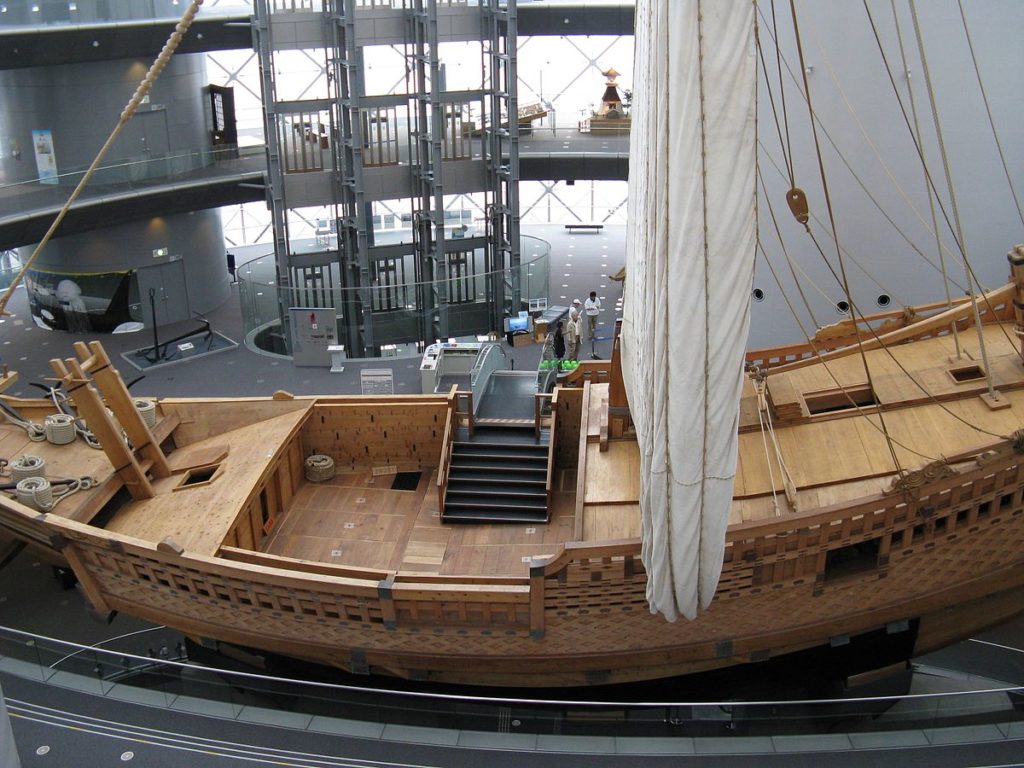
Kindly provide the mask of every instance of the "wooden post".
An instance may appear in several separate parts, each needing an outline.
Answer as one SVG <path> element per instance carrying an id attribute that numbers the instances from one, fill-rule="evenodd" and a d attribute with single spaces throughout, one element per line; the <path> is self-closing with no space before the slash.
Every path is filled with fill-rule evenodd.
<path id="1" fill-rule="evenodd" d="M 1019 354 L 1024 361 L 1024 245 L 1018 245 L 1006 255 L 1010 264 L 1010 279 L 1016 288 L 1013 298 L 1013 307 L 1015 323 L 1015 331 L 1020 343 Z"/>
<path id="2" fill-rule="evenodd" d="M 88 348 L 84 342 L 76 342 L 74 347 L 81 361 L 82 370 L 89 372 L 110 408 L 130 439 L 134 448 L 150 461 L 152 474 L 157 478 L 169 477 L 171 473 L 167 460 L 137 408 L 120 375 L 114 367 L 101 344 L 97 340 L 88 344 Z"/>
<path id="3" fill-rule="evenodd" d="M 109 416 L 99 394 L 90 383 L 76 360 L 69 357 L 65 362 L 51 358 L 51 366 L 63 384 L 73 404 L 97 438 L 107 457 L 135 500 L 152 498 L 155 494 L 151 484 L 137 461 L 122 439 L 120 431 Z"/>
<path id="4" fill-rule="evenodd" d="M 537 639 L 543 638 L 545 633 L 545 617 L 544 613 L 545 591 L 545 564 L 531 564 L 530 573 L 529 611 L 530 617 L 530 637 Z"/>

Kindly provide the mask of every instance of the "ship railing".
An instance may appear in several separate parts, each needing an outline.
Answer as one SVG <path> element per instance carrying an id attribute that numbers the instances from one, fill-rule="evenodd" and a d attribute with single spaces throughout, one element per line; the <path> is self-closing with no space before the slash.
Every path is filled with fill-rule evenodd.
<path id="1" fill-rule="evenodd" d="M 579 362 L 577 368 L 570 372 L 561 383 L 565 386 L 582 386 L 583 382 L 600 383 L 608 383 L 611 379 L 611 360 L 585 360 Z"/>
<path id="2" fill-rule="evenodd" d="M 128 700 L 167 711 L 172 718 L 188 700 L 204 702 L 204 711 L 241 722 L 265 719 L 267 706 L 290 710 L 298 699 L 307 715 L 296 727 L 321 736 L 336 718 L 375 723 L 404 723 L 502 735 L 502 721 L 509 711 L 516 711 L 517 732 L 631 738 L 642 748 L 658 737 L 678 739 L 681 754 L 708 736 L 720 747 L 722 738 L 749 739 L 750 735 L 775 736 L 858 734 L 867 743 L 903 732 L 924 743 L 931 737 L 952 745 L 958 737 L 992 739 L 996 748 L 1011 740 L 1020 717 L 1017 709 L 1024 693 L 1018 679 L 1022 655 L 1019 649 L 981 640 L 970 641 L 984 653 L 960 656 L 957 670 L 915 661 L 907 672 L 959 683 L 957 690 L 824 699 L 721 701 L 650 696 L 641 701 L 593 697 L 583 700 L 483 695 L 402 689 L 381 684 L 361 686 L 297 679 L 224 668 L 215 657 L 191 663 L 173 658 L 184 643 L 163 627 L 140 637 L 132 633 L 106 648 L 75 643 L 7 627 L 0 627 L 0 667 L 7 675 L 118 702 Z M 7 701 L 9 713 L 22 717 L 46 717 L 50 714 L 31 700 Z M 61 713 L 67 726 L 78 718 L 73 708 Z M 210 750 L 225 746 L 213 740 Z"/>
<path id="3" fill-rule="evenodd" d="M 457 386 L 453 386 L 449 396 L 449 404 L 446 412 L 445 427 L 441 444 L 440 461 L 438 469 L 437 479 L 439 514 L 443 514 L 448 484 L 455 434 L 457 426 L 458 390 Z M 469 429 L 472 434 L 472 407 L 469 411 Z M 469 393 L 471 398 L 473 393 Z"/>
<path id="4" fill-rule="evenodd" d="M 917 341 L 950 334 L 953 324 L 961 331 L 972 326 L 975 321 L 968 298 L 953 300 L 953 309 L 947 309 L 946 302 L 936 302 L 863 316 L 855 320 L 847 319 L 819 329 L 810 341 L 748 351 L 744 359 L 749 367 L 771 369 L 815 358 L 820 355 L 855 346 L 860 342 L 869 344 L 892 333 L 893 343 L 902 343 L 913 340 Z M 982 324 L 1007 320 L 1012 318 L 1012 283 L 979 297 L 978 309 Z"/>
<path id="5" fill-rule="evenodd" d="M 536 411 L 535 416 L 536 432 L 538 439 L 540 435 L 541 415 L 540 405 L 542 398 L 550 401 L 550 413 L 549 438 L 545 488 L 546 492 L 546 501 L 549 517 L 552 509 L 556 457 L 558 428 L 557 419 L 557 399 L 558 389 L 550 395 L 538 395 L 535 400 Z"/>

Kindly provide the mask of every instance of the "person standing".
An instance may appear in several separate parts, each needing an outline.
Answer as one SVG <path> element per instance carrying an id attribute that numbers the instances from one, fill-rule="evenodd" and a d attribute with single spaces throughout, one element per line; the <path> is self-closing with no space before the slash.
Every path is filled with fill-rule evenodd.
<path id="1" fill-rule="evenodd" d="M 601 302 L 597 295 L 596 291 L 591 291 L 588 298 L 584 303 L 584 311 L 587 317 L 588 329 L 588 336 L 593 343 L 595 337 L 597 324 L 599 315 L 602 310 Z"/>
<path id="2" fill-rule="evenodd" d="M 578 360 L 582 323 L 579 310 L 575 305 L 570 309 L 568 321 L 566 328 L 566 334 L 568 345 L 568 359 L 572 361 Z"/>
<path id="3" fill-rule="evenodd" d="M 561 365 L 566 353 L 566 347 L 563 324 L 563 321 L 558 321 L 553 336 L 553 346 L 552 351 L 554 356 L 557 360 L 558 369 L 561 370 Z"/>

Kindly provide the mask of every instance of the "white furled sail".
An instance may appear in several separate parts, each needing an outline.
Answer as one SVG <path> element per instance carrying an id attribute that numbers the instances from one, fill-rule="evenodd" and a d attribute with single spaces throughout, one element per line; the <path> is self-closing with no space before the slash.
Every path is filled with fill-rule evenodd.
<path id="1" fill-rule="evenodd" d="M 692 619 L 712 601 L 720 574 L 736 464 L 738 419 L 755 250 L 756 72 L 753 0 L 638 0 L 630 168 L 625 299 L 621 344 L 624 380 L 641 453 L 642 556 L 648 576 L 647 596 L 652 612 L 661 612 L 670 622 L 680 614 Z"/>

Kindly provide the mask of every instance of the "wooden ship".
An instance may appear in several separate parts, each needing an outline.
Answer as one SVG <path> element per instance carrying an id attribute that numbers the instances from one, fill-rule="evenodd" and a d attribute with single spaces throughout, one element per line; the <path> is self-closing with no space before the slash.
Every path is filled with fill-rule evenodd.
<path id="1" fill-rule="evenodd" d="M 709 604 L 692 620 L 669 621 L 649 608 L 644 550 L 637 406 L 626 399 L 621 356 L 630 350 L 617 334 L 610 361 L 585 361 L 552 392 L 533 395 L 533 416 L 511 429 L 477 419 L 473 392 L 458 389 L 426 395 L 169 398 L 144 401 L 131 396 L 99 342 L 75 344 L 75 356 L 53 360 L 54 396 L 36 400 L 0 395 L 7 421 L 0 425 L 0 452 L 12 476 L 0 501 L 0 534 L 16 539 L 42 558 L 71 567 L 88 602 L 101 616 L 121 612 L 175 628 L 190 637 L 300 658 L 357 673 L 472 685 L 567 686 L 637 681 L 762 663 L 809 651 L 837 651 L 863 643 L 883 650 L 856 673 L 891 665 L 1003 622 L 1024 610 L 1024 245 L 1010 253 L 1010 280 L 1005 286 L 964 299 L 853 318 L 792 346 L 746 352 L 747 374 L 739 382 L 736 464 L 719 580 Z M 806 225 L 808 211 L 795 202 L 789 198 L 795 217 Z M 706 27 L 725 4 L 714 4 L 702 20 Z M 753 15 L 750 3 L 734 3 L 733 9 Z"/>
<path id="2" fill-rule="evenodd" d="M 517 460 L 506 454 L 478 461 L 481 481 L 491 483 L 489 521 L 449 523 L 445 517 L 465 451 L 495 452 L 464 394 L 375 397 L 294 397 L 133 400 L 99 344 L 76 344 L 77 357 L 52 361 L 62 389 L 101 444 L 35 442 L 19 424 L 0 426 L 5 456 L 36 456 L 55 490 L 91 478 L 45 511 L 32 494 L 0 499 L 0 528 L 52 562 L 70 565 L 93 609 L 103 614 L 119 611 L 179 629 L 186 635 L 280 653 L 349 670 L 423 680 L 510 686 L 582 685 L 647 679 L 753 663 L 881 632 L 912 653 L 927 652 L 1007 619 L 1024 609 L 1024 438 L 1015 432 L 1024 403 L 1020 297 L 1024 297 L 1024 247 L 1012 254 L 1014 282 L 985 296 L 981 318 L 996 395 L 990 394 L 976 362 L 952 362 L 950 329 L 974 323 L 970 303 L 873 317 L 879 342 L 863 345 L 875 386 L 868 392 L 852 325 L 816 341 L 810 344 L 753 352 L 741 404 L 740 457 L 721 578 L 713 605 L 693 621 L 668 622 L 648 610 L 639 536 L 637 449 L 617 370 L 617 360 L 582 362 L 572 386 L 556 388 L 523 445 L 541 466 L 543 513 L 523 511 L 499 476 Z M 864 425 L 862 411 L 882 412 L 906 463 L 919 453 L 945 457 L 899 476 L 892 470 L 882 434 Z M 4 397 L 4 405 L 27 423 L 43 423 L 56 412 L 52 401 Z M 318 477 L 310 456 L 331 457 L 336 474 Z M 993 435 L 980 443 L 962 419 Z M 767 421 L 778 453 L 763 450 Z M 416 478 L 395 490 L 397 476 Z"/>

